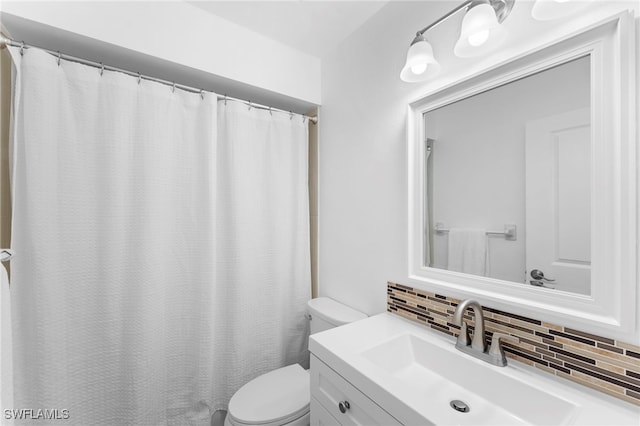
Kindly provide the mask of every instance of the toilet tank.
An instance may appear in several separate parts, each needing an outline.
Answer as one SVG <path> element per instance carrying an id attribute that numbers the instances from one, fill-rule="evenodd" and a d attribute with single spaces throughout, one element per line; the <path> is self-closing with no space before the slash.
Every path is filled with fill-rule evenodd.
<path id="1" fill-rule="evenodd" d="M 368 316 L 363 313 L 327 297 L 319 297 L 308 301 L 308 305 L 307 309 L 310 321 L 310 330 L 311 334 L 319 332 L 345 324 L 366 318 Z"/>

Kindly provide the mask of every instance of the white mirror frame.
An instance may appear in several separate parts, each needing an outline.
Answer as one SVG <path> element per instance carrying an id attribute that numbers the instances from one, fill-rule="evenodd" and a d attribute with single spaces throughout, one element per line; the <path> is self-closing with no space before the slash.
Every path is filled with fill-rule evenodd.
<path id="1" fill-rule="evenodd" d="M 462 299 L 473 298 L 486 306 L 585 331 L 636 345 L 640 344 L 640 294 L 638 278 L 638 218 L 637 131 L 635 72 L 635 25 L 633 16 L 627 11 L 603 20 L 565 38 L 438 91 L 408 106 L 408 165 L 409 183 L 408 206 L 409 280 L 415 287 Z M 423 263 L 424 230 L 424 114 L 440 107 L 586 55 L 591 56 L 591 101 L 592 197 L 591 240 L 592 252 L 591 294 L 587 296 L 536 287 L 490 278 L 425 267 Z"/>

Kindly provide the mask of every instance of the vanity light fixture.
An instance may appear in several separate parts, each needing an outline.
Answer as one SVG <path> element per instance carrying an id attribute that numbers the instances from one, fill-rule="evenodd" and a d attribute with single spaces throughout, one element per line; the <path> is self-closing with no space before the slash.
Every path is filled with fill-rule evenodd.
<path id="1" fill-rule="evenodd" d="M 505 39 L 506 31 L 501 25 L 511 11 L 515 0 L 468 0 L 428 26 L 417 32 L 409 48 L 405 65 L 402 70 L 400 76 L 403 81 L 410 82 L 416 82 L 423 81 L 436 75 L 441 68 L 433 53 L 433 49 L 424 34 L 428 31 L 462 10 L 466 11 L 462 24 L 459 38 L 454 47 L 454 53 L 460 57 L 468 57 L 481 55 L 493 49 Z"/>
<path id="2" fill-rule="evenodd" d="M 534 19 L 543 21 L 556 19 L 567 16 L 576 12 L 587 6 L 592 0 L 537 0 L 533 6 L 531 13 Z"/>
<path id="3" fill-rule="evenodd" d="M 440 71 L 440 65 L 434 57 L 432 46 L 422 34 L 418 34 L 412 42 L 407 54 L 406 62 L 401 73 L 401 80 L 408 82 L 415 82 L 422 81 L 435 75 Z"/>
<path id="4" fill-rule="evenodd" d="M 482 55 L 502 43 L 506 37 L 506 31 L 500 23 L 504 20 L 505 14 L 500 15 L 502 20 L 498 18 L 499 11 L 503 11 L 508 2 L 492 2 L 500 8 L 496 9 L 489 3 L 482 3 L 475 5 L 471 4 L 463 19 L 459 38 L 454 47 L 454 53 L 459 57 L 469 57 Z"/>

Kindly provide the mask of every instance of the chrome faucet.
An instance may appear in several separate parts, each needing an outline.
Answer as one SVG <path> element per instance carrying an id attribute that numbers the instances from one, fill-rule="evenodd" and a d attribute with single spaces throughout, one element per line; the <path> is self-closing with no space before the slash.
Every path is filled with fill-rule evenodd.
<path id="1" fill-rule="evenodd" d="M 486 351 L 486 342 L 484 332 L 484 318 L 481 305 L 475 300 L 468 299 L 461 302 L 458 306 L 454 314 L 453 323 L 461 327 L 461 331 L 457 339 L 456 347 L 464 346 L 465 347 L 469 346 L 469 338 L 467 326 L 463 319 L 463 315 L 468 307 L 471 307 L 473 311 L 475 319 L 475 330 L 471 344 L 471 348 L 482 353 Z"/>
<path id="2" fill-rule="evenodd" d="M 484 317 L 481 305 L 475 300 L 468 299 L 461 302 L 457 307 L 453 317 L 453 324 L 460 326 L 460 332 L 457 339 L 456 348 L 468 354 L 497 366 L 506 366 L 507 362 L 501 342 L 503 340 L 510 340 L 517 343 L 520 340 L 516 337 L 502 333 L 493 333 L 491 346 L 488 352 L 485 336 Z M 475 321 L 475 329 L 473 339 L 470 339 L 467 325 L 463 318 L 464 313 L 469 307 L 473 310 Z"/>

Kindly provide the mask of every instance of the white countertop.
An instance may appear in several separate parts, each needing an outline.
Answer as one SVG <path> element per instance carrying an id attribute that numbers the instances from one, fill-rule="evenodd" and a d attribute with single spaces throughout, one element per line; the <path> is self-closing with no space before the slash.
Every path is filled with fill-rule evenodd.
<path id="1" fill-rule="evenodd" d="M 385 343 L 406 335 L 415 336 L 437 349 L 438 363 L 445 367 L 433 367 L 442 370 L 447 370 L 447 365 L 456 365 L 459 371 L 461 361 L 471 376 L 476 371 L 483 381 L 481 385 L 487 387 L 487 394 L 496 394 L 496 387 L 492 388 L 492 383 L 524 383 L 521 394 L 513 384 L 504 392 L 508 401 L 504 404 L 517 404 L 522 409 L 539 410 L 548 417 L 533 416 L 529 418 L 552 418 L 552 413 L 544 413 L 551 408 L 535 400 L 527 401 L 521 398 L 542 392 L 570 409 L 567 415 L 554 424 L 597 425 L 640 425 L 640 408 L 591 389 L 543 372 L 527 365 L 510 359 L 508 367 L 496 367 L 454 349 L 455 338 L 435 331 L 390 313 L 383 313 L 366 319 L 315 334 L 310 337 L 309 349 L 317 357 L 405 425 L 436 424 L 477 425 L 479 421 L 489 425 L 506 424 L 503 417 L 479 417 L 482 410 L 477 409 L 471 413 L 458 413 L 439 399 L 447 397 L 447 390 L 427 389 L 419 376 L 398 378 L 374 363 L 365 354 Z M 483 400 L 482 392 L 477 392 L 481 398 L 475 400 L 475 407 L 491 404 Z M 517 424 L 533 424 L 526 420 L 514 417 Z M 439 375 L 447 377 L 453 371 L 437 371 Z M 463 394 L 466 389 L 458 388 Z M 486 381 L 487 377 L 497 379 Z"/>

